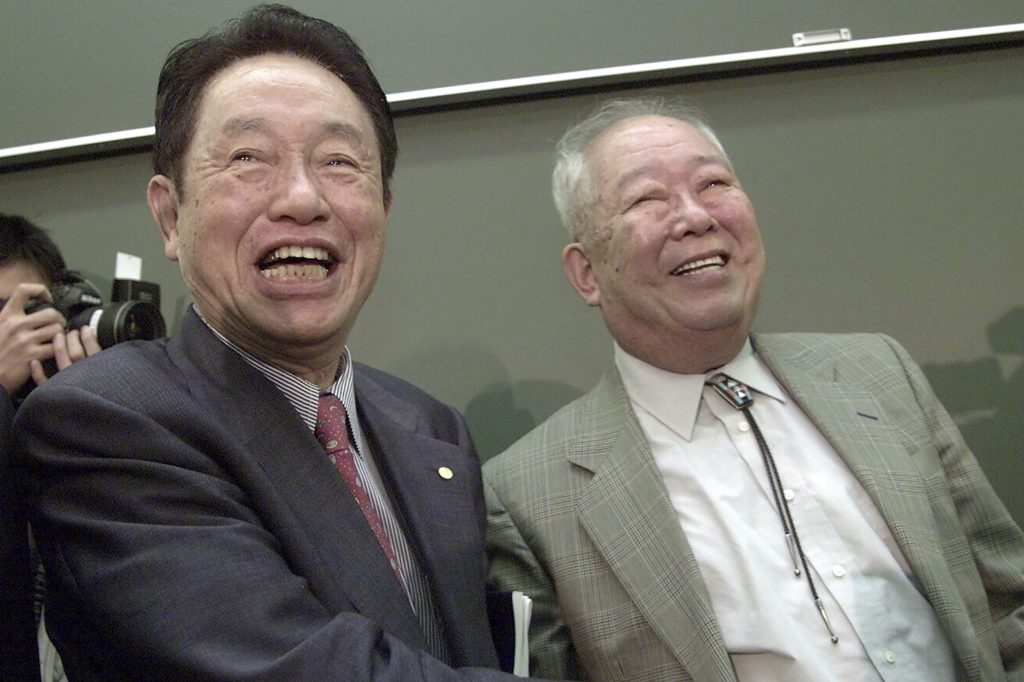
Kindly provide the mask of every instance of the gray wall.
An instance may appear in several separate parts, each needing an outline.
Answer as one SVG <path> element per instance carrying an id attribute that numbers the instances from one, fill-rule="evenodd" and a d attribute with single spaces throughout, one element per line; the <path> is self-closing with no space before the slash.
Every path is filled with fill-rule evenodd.
<path id="1" fill-rule="evenodd" d="M 921 363 L 1018 521 L 1023 521 L 1024 307 L 1021 161 L 1024 155 L 1024 61 L 1019 47 L 801 70 L 664 86 L 659 91 L 686 94 L 709 112 L 757 208 L 770 260 L 757 327 L 761 330 L 882 331 L 897 337 Z M 549 199 L 548 187 L 553 140 L 603 95 L 572 96 L 399 118 L 401 151 L 385 269 L 350 343 L 357 359 L 394 371 L 465 411 L 483 456 L 490 456 L 592 384 L 610 360 L 610 342 L 597 313 L 585 307 L 562 278 L 557 254 L 566 240 Z M 1020 2 L 972 4 L 972 12 L 944 4 L 923 12 L 921 3 L 882 3 L 853 17 L 790 3 L 792 11 L 751 16 L 748 4 L 716 5 L 728 21 L 699 16 L 705 3 L 652 2 L 629 24 L 635 3 L 539 2 L 469 3 L 424 3 L 370 3 L 320 14 L 347 24 L 379 68 L 388 91 L 669 58 L 785 45 L 794 30 L 844 25 L 857 37 L 1022 21 Z M 4 140 L 0 146 L 152 124 L 149 113 L 156 73 L 168 47 L 249 3 L 159 5 L 82 2 L 66 15 L 50 12 L 61 61 L 53 70 L 74 75 L 74 93 L 57 87 L 24 56 L 3 61 L 23 65 L 22 96 L 0 101 Z M 143 197 L 150 163 L 144 154 L 0 174 L 0 210 L 25 214 L 51 230 L 70 261 L 108 291 L 116 249 L 143 256 L 143 276 L 164 286 L 164 313 L 174 328 L 188 301 L 173 264 L 166 262 Z M 38 30 L 51 30 L 38 9 L 62 3 L 5 4 L 3 10 Z M 97 130 L 78 129 L 83 110 L 122 98 Z M 149 38 L 105 32 L 104 23 L 145 24 Z M 101 67 L 98 44 L 116 44 L 126 53 Z M 12 119 L 41 125 L 41 133 L 9 132 Z M 581 22 L 567 43 L 555 38 L 573 22 Z M 717 50 L 719 32 L 736 41 Z M 95 101 L 68 105 L 89 90 Z M 507 50 L 505 63 L 495 57 L 497 45 Z M 442 34 L 443 18 L 457 34 Z M 82 28 L 69 38 L 70 21 Z M 119 90 L 109 83 L 139 83 Z M 4 68 L 5 84 L 17 69 Z"/>
<path id="2" fill-rule="evenodd" d="M 793 0 L 762 2 L 737 0 L 439 0 L 300 0 L 288 4 L 341 24 L 361 43 L 388 93 L 525 76 L 791 46 L 793 32 L 846 26 L 858 39 L 1024 22 L 1020 0 L 975 0 L 955 4 L 944 0 Z M 6 99 L 1 103 L 0 148 L 151 125 L 156 76 L 168 50 L 180 40 L 196 36 L 256 2 L 251 0 L 5 0 L 0 3 L 0 88 Z"/>

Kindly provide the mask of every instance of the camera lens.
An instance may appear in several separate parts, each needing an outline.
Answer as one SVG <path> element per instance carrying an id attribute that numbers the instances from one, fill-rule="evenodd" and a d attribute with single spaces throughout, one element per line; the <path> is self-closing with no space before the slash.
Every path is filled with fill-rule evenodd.
<path id="1" fill-rule="evenodd" d="M 124 341 L 135 340 L 150 340 L 164 337 L 166 333 L 165 323 L 158 308 L 150 302 L 136 300 L 110 304 L 102 307 L 94 324 L 99 344 L 105 348 Z"/>
<path id="2" fill-rule="evenodd" d="M 103 306 L 101 296 L 93 285 L 76 273 L 69 271 L 68 281 L 52 290 L 53 306 L 66 317 L 68 330 L 77 329 L 88 326 L 94 330 L 99 344 L 102 348 L 108 348 L 120 342 L 132 340 L 152 340 L 166 336 L 165 323 L 159 309 L 159 287 L 150 284 L 145 290 L 140 282 L 138 294 L 149 296 L 152 300 L 137 299 L 116 301 Z"/>

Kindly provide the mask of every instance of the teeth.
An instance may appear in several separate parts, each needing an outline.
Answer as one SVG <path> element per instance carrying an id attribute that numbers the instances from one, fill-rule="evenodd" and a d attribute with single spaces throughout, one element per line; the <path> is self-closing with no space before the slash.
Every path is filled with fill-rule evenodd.
<path id="1" fill-rule="evenodd" d="M 276 261 L 288 258 L 300 258 L 325 262 L 329 262 L 330 259 L 326 250 L 321 248 L 306 246 L 291 245 L 279 247 L 265 257 L 264 263 L 272 263 Z"/>
<path id="2" fill-rule="evenodd" d="M 720 255 L 717 255 L 707 258 L 694 261 L 681 265 L 671 272 L 672 275 L 689 274 L 698 271 L 713 267 L 722 267 L 726 264 L 724 257 Z"/>
<path id="3" fill-rule="evenodd" d="M 329 270 L 324 266 L 317 264 L 285 264 L 266 268 L 261 271 L 264 277 L 269 279 L 278 278 L 297 278 L 326 279 Z"/>

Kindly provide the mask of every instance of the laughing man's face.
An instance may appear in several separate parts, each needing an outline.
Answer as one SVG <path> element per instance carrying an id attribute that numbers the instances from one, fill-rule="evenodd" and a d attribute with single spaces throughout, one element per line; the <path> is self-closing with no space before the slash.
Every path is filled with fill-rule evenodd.
<path id="1" fill-rule="evenodd" d="M 379 149 L 370 117 L 349 88 L 335 75 L 311 61 L 290 55 L 268 54 L 237 61 L 217 74 L 206 86 L 197 113 L 195 131 L 184 159 L 181 189 L 161 175 L 150 181 L 149 202 L 162 232 L 168 257 L 178 261 L 187 286 L 204 319 L 228 338 L 258 356 L 304 376 L 307 362 L 337 360 L 359 310 L 371 291 L 379 271 L 389 206 L 384 201 Z"/>
<path id="2" fill-rule="evenodd" d="M 706 342 L 722 343 L 730 347 L 746 339 L 754 315 L 765 264 L 763 245 L 751 203 L 719 149 L 689 124 L 669 117 L 644 116 L 625 119 L 593 140 L 585 158 L 595 201 L 590 212 L 591 227 L 578 244 L 567 247 L 567 275 L 573 258 L 578 264 L 574 285 L 588 303 L 600 307 L 608 328 L 624 350 L 662 368 L 685 371 L 667 361 L 683 347 Z"/>

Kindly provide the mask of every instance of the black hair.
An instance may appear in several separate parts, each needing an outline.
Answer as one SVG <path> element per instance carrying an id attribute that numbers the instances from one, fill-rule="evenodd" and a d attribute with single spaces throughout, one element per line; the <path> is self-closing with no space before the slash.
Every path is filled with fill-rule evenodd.
<path id="1" fill-rule="evenodd" d="M 37 226 L 22 216 L 4 214 L 0 213 L 0 265 L 6 265 L 20 262 L 29 264 L 38 269 L 50 286 L 62 283 L 66 275 L 66 264 L 58 248 L 44 229 Z"/>
<path id="2" fill-rule="evenodd" d="M 182 192 L 183 158 L 194 132 L 196 114 L 205 87 L 216 74 L 238 60 L 270 53 L 289 54 L 308 59 L 332 72 L 347 85 L 366 110 L 373 124 L 379 149 L 385 203 L 390 199 L 390 183 L 398 150 L 392 115 L 384 93 L 361 50 L 347 32 L 331 23 L 305 15 L 291 8 L 280 5 L 259 5 L 199 38 L 183 42 L 172 49 L 161 71 L 157 93 L 154 150 L 154 171 L 169 177 Z"/>

